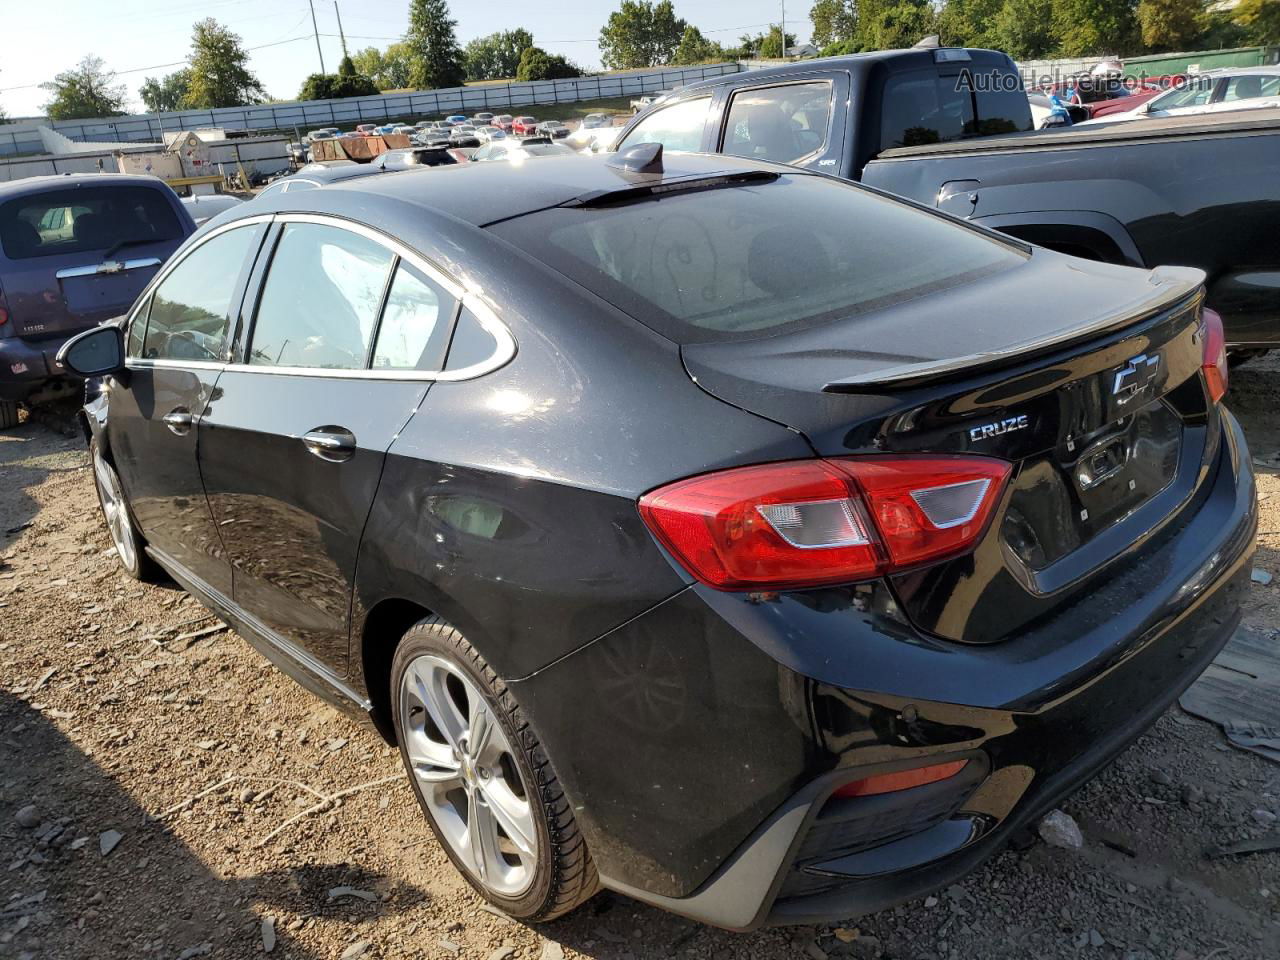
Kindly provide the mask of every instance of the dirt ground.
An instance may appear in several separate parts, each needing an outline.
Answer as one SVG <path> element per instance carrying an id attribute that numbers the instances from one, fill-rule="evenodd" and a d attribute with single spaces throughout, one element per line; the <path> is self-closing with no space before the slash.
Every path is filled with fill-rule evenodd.
<path id="1" fill-rule="evenodd" d="M 1205 846 L 1274 833 L 1280 808 L 1280 766 L 1227 746 L 1217 729 L 1174 708 L 1117 762 L 1064 806 L 1084 830 L 1083 851 L 1039 845 L 1001 856 L 937 896 L 830 927 L 777 929 L 744 936 L 717 931 L 606 893 L 559 922 L 530 928 L 489 911 L 454 872 L 423 824 L 394 752 L 373 734 L 314 700 L 271 667 L 176 588 L 139 586 L 119 573 L 96 502 L 84 445 L 46 420 L 0 434 L 0 958 L 239 958 L 271 953 L 283 959 L 405 957 L 551 960 L 582 956 L 601 960 L 874 957 L 930 960 L 1079 957 L 1186 960 L 1280 957 L 1280 853 L 1208 861 Z M 1280 362 L 1265 360 L 1243 368 L 1233 378 L 1231 403 L 1245 421 L 1259 473 L 1262 517 L 1258 566 L 1278 575 L 1271 585 L 1254 584 L 1246 622 L 1274 636 L 1280 599 Z"/>

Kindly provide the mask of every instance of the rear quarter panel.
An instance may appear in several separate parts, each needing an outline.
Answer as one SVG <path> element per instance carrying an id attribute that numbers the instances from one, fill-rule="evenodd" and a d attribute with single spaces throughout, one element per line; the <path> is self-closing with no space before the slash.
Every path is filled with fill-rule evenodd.
<path id="1" fill-rule="evenodd" d="M 689 581 L 660 551 L 640 519 L 635 501 L 643 492 L 680 477 L 748 462 L 811 456 L 811 448 L 794 432 L 714 399 L 699 389 L 685 373 L 676 346 L 510 251 L 491 295 L 498 313 L 517 338 L 518 354 L 506 367 L 471 381 L 433 383 L 421 407 L 393 443 L 360 551 L 353 622 L 357 631 L 378 602 L 397 597 L 418 602 L 457 624 L 503 678 L 524 677 L 682 589 Z M 363 644 L 395 643 L 398 637 L 363 637 Z"/>

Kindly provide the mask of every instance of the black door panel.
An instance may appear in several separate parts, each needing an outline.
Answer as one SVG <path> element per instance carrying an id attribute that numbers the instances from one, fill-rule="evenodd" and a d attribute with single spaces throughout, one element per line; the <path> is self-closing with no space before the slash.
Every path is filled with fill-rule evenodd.
<path id="1" fill-rule="evenodd" d="M 341 675 L 346 673 L 349 611 L 356 557 L 362 531 L 381 476 L 386 449 L 426 394 L 427 382 L 269 373 L 229 367 L 219 384 L 219 400 L 210 406 L 202 422 L 200 461 L 211 507 L 235 571 L 235 603 Z"/>
<path id="2" fill-rule="evenodd" d="M 148 365 L 129 368 L 126 387 L 112 386 L 109 425 L 110 448 L 139 529 L 150 545 L 164 552 L 214 589 L 230 597 L 232 574 L 202 488 L 197 462 L 197 434 L 189 425 L 215 394 L 219 366 L 194 366 L 189 369 Z M 174 413 L 187 417 L 187 427 L 175 429 Z"/>

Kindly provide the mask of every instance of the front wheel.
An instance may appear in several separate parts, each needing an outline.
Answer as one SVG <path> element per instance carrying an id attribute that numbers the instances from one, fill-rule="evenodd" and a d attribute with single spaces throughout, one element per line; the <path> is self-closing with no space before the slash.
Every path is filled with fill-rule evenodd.
<path id="1" fill-rule="evenodd" d="M 144 550 L 145 542 L 135 528 L 117 472 L 102 454 L 98 441 L 95 437 L 89 445 L 95 484 L 100 504 L 114 548 L 126 573 L 132 578 L 145 582 L 154 582 L 159 576 L 159 569 Z"/>
<path id="2" fill-rule="evenodd" d="M 479 892 L 513 918 L 543 922 L 564 914 L 591 897 L 598 890 L 598 877 L 565 795 L 538 740 L 506 685 L 454 627 L 435 616 L 419 622 L 406 633 L 392 660 L 393 716 L 401 754 L 417 797 L 436 836 L 455 866 Z"/>

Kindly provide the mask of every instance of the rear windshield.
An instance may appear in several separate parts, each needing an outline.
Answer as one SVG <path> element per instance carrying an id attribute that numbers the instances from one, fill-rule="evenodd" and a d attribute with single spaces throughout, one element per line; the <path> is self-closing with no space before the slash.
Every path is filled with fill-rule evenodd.
<path id="1" fill-rule="evenodd" d="M 89 252 L 100 253 L 119 244 L 147 243 L 182 239 L 182 226 L 168 199 L 157 189 L 129 186 L 91 187 L 56 190 L 16 198 L 0 205 L 0 240 L 6 257 L 12 260 Z"/>
<path id="2" fill-rule="evenodd" d="M 611 207 L 550 209 L 494 225 L 490 229 L 667 337 L 683 343 L 753 338 L 850 317 L 964 283 L 1022 262 L 1024 255 L 1018 248 L 932 214 L 835 179 L 788 174 L 770 182 L 681 192 Z"/>

